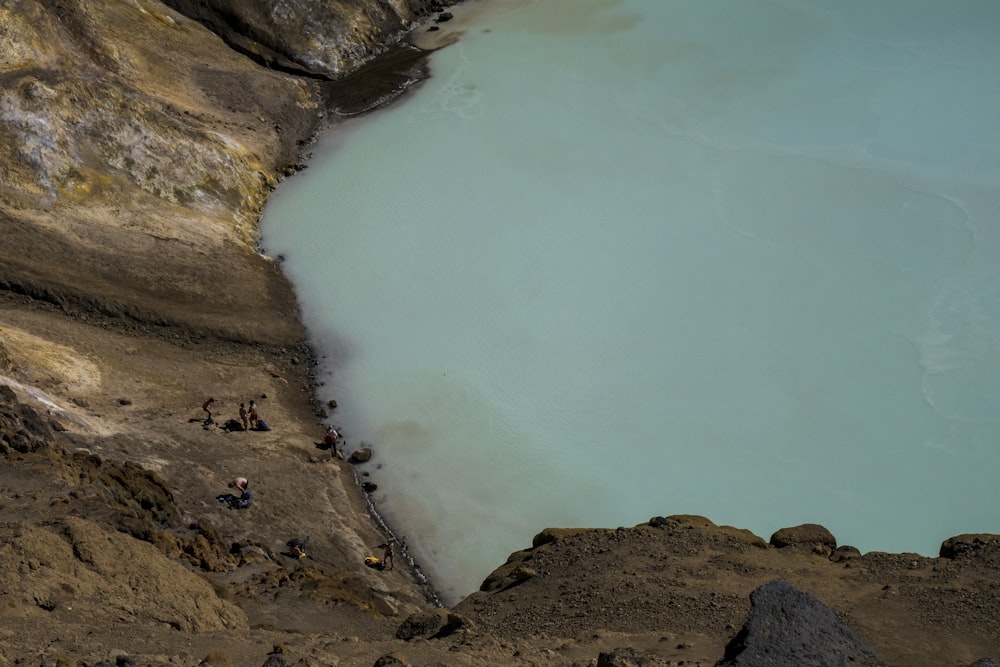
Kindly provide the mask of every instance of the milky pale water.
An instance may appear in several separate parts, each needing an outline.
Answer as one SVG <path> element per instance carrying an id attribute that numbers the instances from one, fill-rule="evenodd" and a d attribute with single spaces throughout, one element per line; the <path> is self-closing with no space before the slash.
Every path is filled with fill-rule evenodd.
<path id="1" fill-rule="evenodd" d="M 634 525 L 657 515 L 696 513 L 767 536 L 780 527 L 816 521 L 859 549 L 936 554 L 942 539 L 964 532 L 998 532 L 996 475 L 1000 459 L 1000 168 L 1000 2 L 846 0 L 494 0 L 457 43 L 433 55 L 432 78 L 404 101 L 325 136 L 307 170 L 280 187 L 264 215 L 264 250 L 278 257 L 297 288 L 312 343 L 323 353 L 321 398 L 334 397 L 349 451 L 366 442 L 374 447 L 375 502 L 446 599 L 463 596 L 542 528 Z"/>

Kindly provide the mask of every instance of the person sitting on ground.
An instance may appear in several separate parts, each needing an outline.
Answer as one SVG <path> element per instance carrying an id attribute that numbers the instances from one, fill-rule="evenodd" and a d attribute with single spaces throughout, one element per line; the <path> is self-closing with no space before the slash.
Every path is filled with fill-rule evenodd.
<path id="1" fill-rule="evenodd" d="M 289 550 L 289 554 L 297 558 L 301 558 L 306 557 L 305 546 L 303 542 L 297 538 L 294 538 L 285 544 Z"/>
<path id="2" fill-rule="evenodd" d="M 383 556 L 381 564 L 383 569 L 392 570 L 394 563 L 394 555 L 395 539 L 390 539 L 377 547 L 383 549 Z"/>
<path id="3" fill-rule="evenodd" d="M 228 487 L 237 489 L 241 494 L 246 492 L 249 484 L 248 479 L 244 477 L 235 477 L 228 485 Z"/>

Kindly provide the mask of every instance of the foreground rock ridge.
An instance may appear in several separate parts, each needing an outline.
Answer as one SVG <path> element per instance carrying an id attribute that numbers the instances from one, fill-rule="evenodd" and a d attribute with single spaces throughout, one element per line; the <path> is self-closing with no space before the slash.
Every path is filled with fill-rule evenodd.
<path id="1" fill-rule="evenodd" d="M 444 609 L 414 566 L 380 570 L 363 563 L 387 537 L 361 484 L 366 463 L 350 463 L 323 444 L 321 423 L 337 420 L 330 399 L 311 379 L 311 355 L 293 291 L 276 261 L 260 253 L 257 223 L 270 192 L 307 163 L 309 146 L 319 131 L 335 131 L 338 120 L 389 103 L 426 76 L 425 52 L 409 38 L 445 24 L 447 2 L 416 0 L 11 0 L 0 5 L 0 137 L 5 157 L 0 168 L 0 560 L 0 665 L 567 665 L 989 665 L 1000 655 L 1000 536 L 960 535 L 943 542 L 939 557 L 856 551 L 816 524 L 783 528 L 767 539 L 674 509 L 628 528 L 546 528 L 484 580 L 481 590 Z M 255 400 L 271 430 L 231 428 L 248 401 Z M 250 479 L 251 507 L 234 510 L 225 500 L 237 475 Z M 306 557 L 296 557 L 286 545 L 293 537 L 305 542 Z M 201 408 L 211 396 L 212 421 Z"/>

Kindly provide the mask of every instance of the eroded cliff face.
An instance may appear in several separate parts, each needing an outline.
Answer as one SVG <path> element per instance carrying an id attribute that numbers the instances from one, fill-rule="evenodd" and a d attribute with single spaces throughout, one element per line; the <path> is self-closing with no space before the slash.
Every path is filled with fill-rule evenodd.
<path id="1" fill-rule="evenodd" d="M 268 70 L 231 50 L 204 27 L 157 2 L 20 0 L 0 6 L 0 25 L 4 47 L 0 66 L 0 146 L 4 152 L 0 197 L 5 242 L 0 250 L 0 281 L 8 287 L 65 305 L 82 304 L 142 322 L 170 323 L 240 338 L 262 337 L 272 343 L 298 334 L 280 323 L 255 330 L 225 315 L 237 297 L 218 288 L 235 280 L 259 300 L 288 301 L 288 294 L 276 293 L 254 253 L 257 237 L 256 223 L 269 191 L 296 160 L 299 147 L 324 119 L 319 94 L 313 82 Z M 285 309 L 294 320 L 294 306 Z"/>
<path id="2" fill-rule="evenodd" d="M 74 0 L 18 0 L 0 5 L 0 146 L 4 151 L 0 192 L 5 242 L 0 250 L 0 284 L 69 307 L 79 304 L 140 322 L 171 325 L 246 341 L 285 342 L 298 335 L 293 299 L 265 268 L 266 259 L 256 254 L 257 222 L 269 193 L 283 176 L 296 170 L 304 146 L 327 119 L 331 92 L 320 80 L 341 78 L 388 48 L 430 6 L 424 2 L 174 2 L 198 21 L 156 1 Z M 238 311 L 241 298 L 283 310 L 288 316 L 260 328 Z M 281 55 L 257 60 L 289 62 L 317 76 L 297 76 L 269 68 L 230 47 L 226 40 L 253 55 L 266 51 Z"/>
<path id="3" fill-rule="evenodd" d="M 236 49 L 272 66 L 327 78 L 338 78 L 353 71 L 361 64 L 384 52 L 389 44 L 417 21 L 446 6 L 453 4 L 455 0 L 384 0 L 377 2 L 366 0 L 223 0 L 165 0 L 167 4 L 183 14 L 202 22 Z"/>

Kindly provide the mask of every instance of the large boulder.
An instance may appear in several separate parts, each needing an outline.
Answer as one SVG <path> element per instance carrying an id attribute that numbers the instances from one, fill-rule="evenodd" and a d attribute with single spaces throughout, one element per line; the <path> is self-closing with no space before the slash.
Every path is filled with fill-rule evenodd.
<path id="1" fill-rule="evenodd" d="M 365 463 L 371 460 L 373 456 L 373 450 L 368 447 L 362 447 L 351 454 L 348 459 L 350 463 L 355 464 Z"/>
<path id="2" fill-rule="evenodd" d="M 802 524 L 802 525 L 780 529 L 773 534 L 770 539 L 770 544 L 779 548 L 791 547 L 819 551 L 829 554 L 837 548 L 837 541 L 833 534 L 820 524 Z"/>
<path id="3" fill-rule="evenodd" d="M 877 667 L 876 652 L 838 621 L 834 613 L 814 596 L 796 589 L 788 581 L 775 580 L 758 588 L 751 593 L 751 607 L 747 621 L 741 630 L 727 645 L 723 659 L 715 667 L 839 667 L 844 666 Z"/>
<path id="4" fill-rule="evenodd" d="M 428 611 L 418 612 L 411 615 L 401 624 L 396 633 L 396 637 L 405 641 L 421 638 L 426 639 L 446 637 L 460 629 L 469 627 L 470 623 L 466 618 L 459 614 L 445 609 L 436 609 Z"/>
<path id="5" fill-rule="evenodd" d="M 1000 535 L 992 534 L 963 534 L 946 539 L 941 545 L 939 553 L 940 557 L 953 560 L 968 559 L 974 559 L 986 562 L 993 561 L 1000 562 Z"/>
<path id="6" fill-rule="evenodd" d="M 87 628 L 113 627 L 122 624 L 156 627 L 168 626 L 185 633 L 244 631 L 249 627 L 246 615 L 232 603 L 220 599 L 209 581 L 168 557 L 152 545 L 78 517 L 67 516 L 40 526 L 22 522 L 0 524 L 0 593 L 4 598 L 5 629 L 15 631 L 27 624 L 42 623 L 65 627 L 68 634 L 83 634 Z"/>

